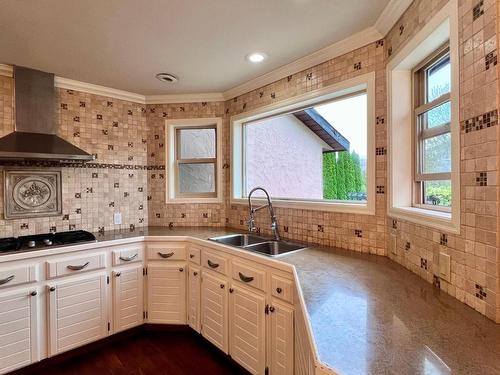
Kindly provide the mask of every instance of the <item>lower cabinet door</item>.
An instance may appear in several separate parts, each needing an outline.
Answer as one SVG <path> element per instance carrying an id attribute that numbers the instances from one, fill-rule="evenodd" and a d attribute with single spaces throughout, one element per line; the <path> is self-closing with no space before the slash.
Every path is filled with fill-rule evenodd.
<path id="1" fill-rule="evenodd" d="M 143 312 L 144 308 L 143 301 L 143 271 L 142 264 L 138 264 L 133 266 L 113 271 L 112 275 L 113 279 L 113 330 L 115 333 L 143 324 Z"/>
<path id="2" fill-rule="evenodd" d="M 266 343 L 265 304 L 265 296 L 260 293 L 248 290 L 238 285 L 233 285 L 230 290 L 230 301 L 229 314 L 230 318 L 229 337 L 230 346 L 229 353 L 233 359 L 248 371 L 253 374 L 259 375 L 265 373 L 266 362 L 265 341 Z"/>
<path id="3" fill-rule="evenodd" d="M 187 317 L 189 326 L 197 332 L 200 332 L 201 319 L 200 315 L 201 305 L 201 271 L 199 267 L 190 265 L 189 267 L 188 286 L 188 313 Z"/>
<path id="4" fill-rule="evenodd" d="M 270 318 L 270 348 L 269 352 L 270 362 L 270 374 L 275 375 L 286 375 L 293 374 L 294 370 L 294 311 L 292 307 L 280 303 L 273 299 L 272 304 L 269 310 Z"/>
<path id="5" fill-rule="evenodd" d="M 155 263 L 149 263 L 147 268 L 148 276 L 148 323 L 171 324 L 186 324 L 186 265 L 177 263 L 172 264 L 165 262 L 159 262 Z"/>
<path id="6" fill-rule="evenodd" d="M 94 274 L 71 279 L 67 281 L 54 282 L 48 285 L 48 299 L 49 321 L 48 333 L 49 337 L 49 357 L 57 354 L 83 345 L 107 336 L 109 323 L 107 312 L 108 308 L 107 299 L 106 274 Z"/>
<path id="7" fill-rule="evenodd" d="M 201 286 L 201 332 L 204 337 L 225 353 L 228 354 L 228 282 L 226 278 L 217 276 L 208 271 L 204 271 Z"/>
<path id="8" fill-rule="evenodd" d="M 17 289 L 13 291 L 0 293 L 0 373 L 3 374 L 24 366 L 28 365 L 35 361 L 39 360 L 38 344 L 38 293 L 35 288 L 31 290 L 27 289 Z"/>

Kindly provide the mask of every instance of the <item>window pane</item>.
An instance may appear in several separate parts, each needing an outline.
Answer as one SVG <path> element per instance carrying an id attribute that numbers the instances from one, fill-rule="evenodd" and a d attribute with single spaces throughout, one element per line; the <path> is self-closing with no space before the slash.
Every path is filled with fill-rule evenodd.
<path id="1" fill-rule="evenodd" d="M 447 133 L 438 136 L 426 139 L 423 142 L 423 173 L 440 173 L 451 172 L 451 133 Z"/>
<path id="2" fill-rule="evenodd" d="M 367 149 L 367 95 L 363 93 L 357 96 L 346 98 L 305 110 L 249 123 L 244 125 L 245 183 L 246 192 L 257 186 L 265 188 L 273 198 L 312 200 L 347 200 L 366 201 L 367 196 L 366 181 Z M 256 192 L 257 196 L 262 193 Z"/>
<path id="3" fill-rule="evenodd" d="M 197 164 L 179 164 L 179 171 L 180 193 L 215 193 L 215 165 L 212 163 L 199 163 Z"/>
<path id="4" fill-rule="evenodd" d="M 451 207 L 451 180 L 437 180 L 435 181 L 427 181 L 423 182 L 423 186 L 424 202 L 426 204 L 447 207 Z"/>
<path id="5" fill-rule="evenodd" d="M 421 114 L 419 120 L 422 125 L 422 129 L 427 129 L 450 123 L 451 119 L 451 102 L 446 102 L 426 112 Z"/>
<path id="6" fill-rule="evenodd" d="M 180 153 L 180 158 L 183 159 L 212 158 L 216 158 L 216 133 L 215 129 L 179 129 Z"/>
<path id="7" fill-rule="evenodd" d="M 431 102 L 442 95 L 450 92 L 451 70 L 450 60 L 448 56 L 447 58 L 441 60 L 427 70 L 427 102 Z"/>

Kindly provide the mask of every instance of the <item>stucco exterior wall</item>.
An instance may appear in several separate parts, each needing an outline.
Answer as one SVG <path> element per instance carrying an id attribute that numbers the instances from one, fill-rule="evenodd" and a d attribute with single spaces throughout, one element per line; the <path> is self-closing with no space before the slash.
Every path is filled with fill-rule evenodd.
<path id="1" fill-rule="evenodd" d="M 247 192 L 257 186 L 265 188 L 272 197 L 311 199 L 323 199 L 322 150 L 330 148 L 318 136 L 292 115 L 285 115 L 245 125 L 246 161 L 246 186 Z"/>

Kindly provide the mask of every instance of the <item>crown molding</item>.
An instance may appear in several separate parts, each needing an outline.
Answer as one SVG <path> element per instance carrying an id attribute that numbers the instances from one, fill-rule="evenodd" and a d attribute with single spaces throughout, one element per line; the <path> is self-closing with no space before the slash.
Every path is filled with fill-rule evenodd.
<path id="1" fill-rule="evenodd" d="M 205 93 L 183 94 L 153 95 L 149 95 L 145 96 L 145 104 L 158 104 L 181 103 L 209 102 L 217 102 L 226 100 L 223 93 L 218 93 Z"/>
<path id="2" fill-rule="evenodd" d="M 242 84 L 228 90 L 223 93 L 224 98 L 227 100 L 259 88 L 296 73 L 312 67 L 337 57 L 381 39 L 384 36 L 377 31 L 374 27 L 370 27 L 344 39 L 292 62 L 281 67 Z"/>
<path id="3" fill-rule="evenodd" d="M 72 90 L 119 99 L 142 104 L 158 104 L 225 101 L 267 85 L 293 74 L 310 68 L 384 38 L 411 4 L 413 0 L 390 0 L 374 25 L 335 43 L 267 73 L 223 92 L 183 94 L 149 95 L 143 95 L 126 91 L 55 76 L 55 87 Z M 0 76 L 13 77 L 13 67 L 10 65 L 0 64 Z"/>
<path id="4" fill-rule="evenodd" d="M 391 0 L 384 9 L 380 16 L 378 18 L 374 26 L 375 29 L 379 31 L 379 33 L 385 37 L 387 34 L 401 17 L 411 4 L 414 0 Z"/>
<path id="5" fill-rule="evenodd" d="M 0 76 L 13 77 L 13 66 L 5 64 L 0 64 Z"/>
<path id="6" fill-rule="evenodd" d="M 145 104 L 145 96 L 143 95 L 121 90 L 74 80 L 55 76 L 54 83 L 56 87 L 64 89 L 77 91 L 92 94 L 99 95 L 132 102 L 143 104 Z"/>

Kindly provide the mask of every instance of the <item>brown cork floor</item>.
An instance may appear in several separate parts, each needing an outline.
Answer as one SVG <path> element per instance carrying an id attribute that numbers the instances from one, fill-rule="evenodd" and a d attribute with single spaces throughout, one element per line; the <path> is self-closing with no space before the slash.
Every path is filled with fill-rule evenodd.
<path id="1" fill-rule="evenodd" d="M 166 332 L 150 331 L 141 329 L 131 334 L 101 343 L 90 344 L 84 350 L 78 349 L 72 353 L 61 355 L 20 370 L 11 374 L 20 375 L 46 375 L 170 375 L 247 375 L 248 373 L 201 337 L 192 331 L 172 332 Z"/>

